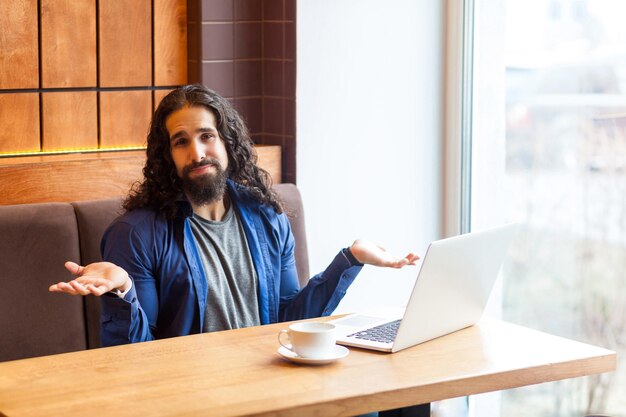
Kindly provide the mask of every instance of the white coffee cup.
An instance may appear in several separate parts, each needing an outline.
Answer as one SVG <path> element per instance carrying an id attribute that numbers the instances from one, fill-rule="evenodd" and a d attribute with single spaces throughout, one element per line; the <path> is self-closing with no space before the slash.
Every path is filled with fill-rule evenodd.
<path id="1" fill-rule="evenodd" d="M 335 325 L 330 323 L 320 322 L 302 322 L 291 324 L 288 329 L 282 329 L 278 334 L 278 342 L 285 348 L 291 351 L 300 357 L 310 359 L 323 359 L 332 357 L 336 342 L 335 329 Z M 285 344 L 281 338 L 285 333 L 288 337 L 291 344 Z"/>

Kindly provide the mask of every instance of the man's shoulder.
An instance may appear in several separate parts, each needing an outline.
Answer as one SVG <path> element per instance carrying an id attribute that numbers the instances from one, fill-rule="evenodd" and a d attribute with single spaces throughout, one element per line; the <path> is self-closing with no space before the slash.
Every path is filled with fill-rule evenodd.
<path id="1" fill-rule="evenodd" d="M 262 202 L 246 187 L 235 183 L 235 186 L 230 188 L 230 195 L 240 215 L 243 215 L 242 221 L 259 221 L 268 227 L 277 231 L 280 236 L 289 236 L 290 224 L 285 213 L 278 213 L 273 207 Z"/>
<path id="2" fill-rule="evenodd" d="M 262 202 L 256 194 L 247 186 L 235 182 L 231 180 L 228 180 L 229 187 L 228 189 L 230 198 L 234 200 L 235 204 L 239 206 L 243 206 L 249 209 L 257 209 L 278 215 L 273 207 Z"/>
<path id="3" fill-rule="evenodd" d="M 230 197 L 241 203 L 250 204 L 256 203 L 259 204 L 258 199 L 256 199 L 250 189 L 246 186 L 236 182 L 230 179 L 227 180 L 228 189 L 228 193 Z"/>
<path id="4" fill-rule="evenodd" d="M 128 232 L 140 232 L 149 230 L 153 230 L 160 227 L 167 227 L 168 222 L 166 216 L 156 210 L 149 208 L 138 208 L 126 212 L 117 218 L 109 225 L 108 230 L 116 230 L 120 231 L 124 230 Z"/>
<path id="5" fill-rule="evenodd" d="M 283 213 L 279 213 L 270 205 L 264 203 L 248 188 L 242 185 L 238 185 L 230 189 L 230 196 L 235 206 L 242 212 L 248 213 L 254 217 L 259 215 L 264 219 L 273 223 L 278 222 L 279 224 L 285 215 Z"/>

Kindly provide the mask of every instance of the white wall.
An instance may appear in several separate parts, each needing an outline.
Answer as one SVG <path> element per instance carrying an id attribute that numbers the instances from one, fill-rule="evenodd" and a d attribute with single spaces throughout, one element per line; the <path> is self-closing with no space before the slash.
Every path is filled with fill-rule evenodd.
<path id="1" fill-rule="evenodd" d="M 428 242 L 439 236 L 441 217 L 441 139 L 443 56 L 443 13 L 441 0 L 298 0 L 297 7 L 297 181 L 304 200 L 311 269 L 313 273 L 321 271 L 342 247 L 349 246 L 356 237 L 363 237 L 385 246 L 395 253 L 403 255 L 411 250 L 423 254 Z M 418 268 L 406 268 L 400 271 L 366 266 L 336 312 L 356 311 L 374 304 L 383 306 L 406 303 Z"/>

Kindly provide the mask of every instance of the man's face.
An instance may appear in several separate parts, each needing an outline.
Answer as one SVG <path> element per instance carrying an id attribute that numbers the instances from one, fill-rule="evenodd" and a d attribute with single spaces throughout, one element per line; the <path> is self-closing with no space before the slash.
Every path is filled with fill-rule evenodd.
<path id="1" fill-rule="evenodd" d="M 190 199 L 198 204 L 203 204 L 213 202 L 222 197 L 225 190 L 225 183 L 227 176 L 228 160 L 227 151 L 223 141 L 219 135 L 214 114 L 203 107 L 192 107 L 186 106 L 168 115 L 165 124 L 169 135 L 171 155 L 178 175 L 182 180 L 185 192 Z"/>

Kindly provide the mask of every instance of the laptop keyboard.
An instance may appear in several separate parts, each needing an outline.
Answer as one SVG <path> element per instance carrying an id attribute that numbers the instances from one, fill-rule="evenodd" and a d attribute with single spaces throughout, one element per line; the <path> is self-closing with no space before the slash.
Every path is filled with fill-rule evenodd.
<path id="1" fill-rule="evenodd" d="M 352 334 L 348 335 L 348 337 L 353 337 L 358 339 L 367 340 L 383 343 L 390 343 L 394 341 L 400 324 L 401 320 L 396 320 Z"/>

